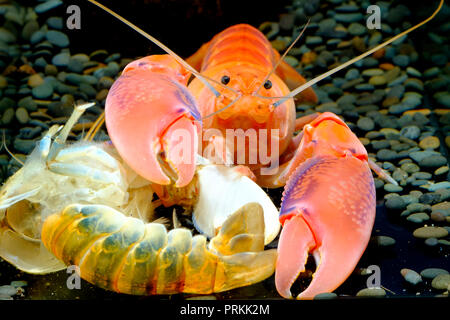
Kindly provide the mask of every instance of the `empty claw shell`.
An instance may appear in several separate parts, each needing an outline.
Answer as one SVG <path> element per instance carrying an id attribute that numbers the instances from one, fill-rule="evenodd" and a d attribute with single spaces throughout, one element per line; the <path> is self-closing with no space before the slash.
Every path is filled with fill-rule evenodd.
<path id="1" fill-rule="evenodd" d="M 244 205 L 250 202 L 256 202 L 262 206 L 264 213 L 265 235 L 264 240 L 264 244 L 270 243 L 277 235 L 280 229 L 280 224 L 278 218 L 278 210 L 264 190 L 249 178 L 241 173 L 236 169 L 221 165 L 206 165 L 199 169 L 197 173 L 199 181 L 199 195 L 198 200 L 193 210 L 193 222 L 198 231 L 206 235 L 210 238 L 216 236 L 227 218 Z"/>

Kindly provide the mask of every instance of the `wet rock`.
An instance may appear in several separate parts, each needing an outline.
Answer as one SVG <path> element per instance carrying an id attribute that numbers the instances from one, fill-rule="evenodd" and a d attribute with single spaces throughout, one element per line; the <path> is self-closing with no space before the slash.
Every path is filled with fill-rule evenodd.
<path id="1" fill-rule="evenodd" d="M 16 295 L 17 293 L 17 288 L 13 286 L 9 285 L 2 285 L 4 286 L 0 286 L 0 295 L 11 296 Z"/>
<path id="2" fill-rule="evenodd" d="M 384 297 L 386 294 L 385 290 L 381 288 L 366 288 L 361 290 L 355 295 L 358 297 Z"/>
<path id="3" fill-rule="evenodd" d="M 53 30 L 51 30 L 46 33 L 46 39 L 52 44 L 63 48 L 68 46 L 69 44 L 69 39 L 67 35 L 59 31 Z"/>
<path id="4" fill-rule="evenodd" d="M 397 186 L 393 184 L 388 183 L 384 185 L 384 190 L 388 192 L 400 192 L 404 189 L 400 186 Z"/>
<path id="5" fill-rule="evenodd" d="M 60 0 L 51 0 L 47 1 L 37 5 L 35 8 L 35 12 L 39 14 L 44 13 L 59 6 L 64 3 Z"/>
<path id="6" fill-rule="evenodd" d="M 396 241 L 392 238 L 388 236 L 375 236 L 370 239 L 370 241 L 371 243 L 377 246 L 382 247 L 387 247 L 395 245 Z"/>
<path id="7" fill-rule="evenodd" d="M 20 124 L 26 124 L 29 120 L 29 116 L 27 110 L 24 108 L 21 107 L 16 110 L 16 117 Z"/>
<path id="8" fill-rule="evenodd" d="M 33 88 L 38 86 L 44 83 L 44 80 L 40 74 L 32 74 L 28 79 L 28 85 Z"/>
<path id="9" fill-rule="evenodd" d="M 423 278 L 432 280 L 433 279 L 439 275 L 442 274 L 448 274 L 450 273 L 446 270 L 438 268 L 428 268 L 421 271 L 420 274 Z"/>
<path id="10" fill-rule="evenodd" d="M 421 169 L 416 164 L 412 163 L 405 163 L 401 165 L 401 169 L 407 173 L 411 174 L 414 173 L 418 172 Z"/>
<path id="11" fill-rule="evenodd" d="M 13 108 L 8 108 L 4 113 L 2 117 L 2 124 L 6 125 L 10 124 L 13 118 L 14 118 L 15 112 Z"/>
<path id="12" fill-rule="evenodd" d="M 435 227 L 430 226 L 426 227 L 422 227 L 417 229 L 413 232 L 413 236 L 417 238 L 423 238 L 421 239 L 432 238 L 442 238 L 447 236 L 448 235 L 448 231 L 444 228 L 440 227 Z"/>
<path id="13" fill-rule="evenodd" d="M 387 208 L 394 210 L 402 210 L 406 208 L 406 204 L 404 200 L 400 196 L 396 196 L 394 197 L 390 197 L 390 198 L 386 200 L 385 204 Z"/>
<path id="14" fill-rule="evenodd" d="M 24 108 L 28 111 L 32 112 L 37 110 L 37 103 L 33 100 L 31 96 L 28 96 L 23 98 L 18 101 L 18 107 L 20 107 Z"/>
<path id="15" fill-rule="evenodd" d="M 53 57 L 52 60 L 52 64 L 59 67 L 65 67 L 69 64 L 70 58 L 70 54 L 66 52 L 61 52 Z"/>
<path id="16" fill-rule="evenodd" d="M 444 214 L 440 212 L 432 212 L 430 216 L 432 221 L 438 222 L 442 222 L 446 221 L 446 218 Z"/>
<path id="17" fill-rule="evenodd" d="M 411 152 L 409 155 L 412 159 L 418 163 L 423 160 L 432 156 L 437 156 L 441 155 L 437 152 L 429 150 L 425 151 L 421 151 Z"/>
<path id="18" fill-rule="evenodd" d="M 24 154 L 29 154 L 33 150 L 36 145 L 36 141 L 32 140 L 31 140 L 16 138 L 14 141 L 14 148 L 18 151 Z"/>
<path id="19" fill-rule="evenodd" d="M 419 202 L 423 203 L 424 204 L 434 204 L 440 201 L 440 195 L 436 193 L 425 193 L 419 197 Z"/>
<path id="20" fill-rule="evenodd" d="M 449 287 L 450 283 L 450 275 L 448 274 L 438 274 L 432 281 L 432 287 L 437 290 L 445 290 Z"/>
<path id="21" fill-rule="evenodd" d="M 32 91 L 33 96 L 38 99 L 46 99 L 51 97 L 53 93 L 53 87 L 48 83 L 45 82 L 40 85 L 36 87 L 33 88 Z"/>
<path id="22" fill-rule="evenodd" d="M 420 167 L 430 168 L 434 168 L 442 166 L 447 164 L 447 160 L 444 156 L 440 155 L 432 155 L 432 156 L 425 158 L 418 162 Z"/>
<path id="23" fill-rule="evenodd" d="M 361 117 L 357 122 L 357 127 L 364 131 L 370 131 L 374 129 L 375 125 L 375 124 L 371 118 L 365 117 Z"/>
<path id="24" fill-rule="evenodd" d="M 438 245 L 439 242 L 438 239 L 433 237 L 434 238 L 428 238 L 424 241 L 425 245 L 430 246 L 428 247 L 433 247 L 437 245 Z"/>
<path id="25" fill-rule="evenodd" d="M 439 147 L 440 146 L 440 142 L 438 138 L 434 136 L 429 136 L 420 140 L 419 145 L 422 149 L 435 149 Z"/>
<path id="26" fill-rule="evenodd" d="M 377 158 L 382 161 L 388 161 L 397 159 L 398 155 L 397 152 L 387 149 L 382 149 L 377 152 Z"/>
<path id="27" fill-rule="evenodd" d="M 417 285 L 418 283 L 422 282 L 422 278 L 418 273 L 413 270 L 404 268 L 403 270 L 402 268 L 400 272 L 401 274 L 407 282 L 413 285 Z"/>
<path id="28" fill-rule="evenodd" d="M 419 224 L 425 221 L 427 221 L 431 218 L 426 213 L 420 212 L 421 213 L 416 213 L 410 214 L 407 218 L 408 221 Z"/>
<path id="29" fill-rule="evenodd" d="M 61 17 L 50 17 L 49 19 L 48 17 L 46 24 L 51 28 L 59 30 L 62 30 L 64 25 L 63 20 Z"/>
<path id="30" fill-rule="evenodd" d="M 434 174 L 437 176 L 440 175 L 444 174 L 449 172 L 449 166 L 443 166 L 435 170 Z"/>
<path id="31" fill-rule="evenodd" d="M 314 295 L 314 300 L 323 300 L 334 299 L 338 297 L 336 293 L 321 293 L 315 296 Z"/>

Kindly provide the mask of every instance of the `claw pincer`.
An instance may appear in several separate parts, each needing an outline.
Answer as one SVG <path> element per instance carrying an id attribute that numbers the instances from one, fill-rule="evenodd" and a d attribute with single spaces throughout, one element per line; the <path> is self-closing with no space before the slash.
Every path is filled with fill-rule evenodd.
<path id="1" fill-rule="evenodd" d="M 166 185 L 176 181 L 176 186 L 181 187 L 187 185 L 192 179 L 195 169 L 195 157 L 198 147 L 198 137 L 201 129 L 200 118 L 194 99 L 186 87 L 190 74 L 169 55 L 153 55 L 134 61 L 127 65 L 122 74 L 110 89 L 106 102 L 105 111 L 106 124 L 111 140 L 121 156 L 137 173 L 154 183 Z"/>
<path id="2" fill-rule="evenodd" d="M 280 221 L 283 227 L 278 246 L 278 255 L 275 279 L 278 292 L 285 298 L 293 298 L 291 288 L 297 279 L 305 279 L 305 267 L 310 254 L 315 258 L 316 269 L 308 286 L 294 299 L 310 299 L 319 293 L 330 292 L 337 288 L 352 272 L 368 244 L 375 217 L 376 200 L 374 182 L 367 160 L 368 158 L 366 150 L 344 122 L 332 113 L 323 113 L 304 128 L 304 136 L 295 156 L 301 163 L 290 175 L 283 194 L 283 200 L 280 212 Z"/>

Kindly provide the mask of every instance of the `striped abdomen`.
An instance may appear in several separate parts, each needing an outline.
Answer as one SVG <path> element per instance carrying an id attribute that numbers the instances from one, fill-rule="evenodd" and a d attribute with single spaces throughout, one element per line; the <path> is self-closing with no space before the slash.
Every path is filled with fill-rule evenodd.
<path id="1" fill-rule="evenodd" d="M 203 61 L 201 70 L 204 71 L 215 66 L 228 63 L 252 64 L 268 73 L 272 68 L 275 62 L 275 58 L 271 44 L 259 30 L 247 24 L 239 24 L 228 28 L 215 36 L 210 42 L 207 52 Z"/>
<path id="2" fill-rule="evenodd" d="M 81 277 L 89 282 L 105 289 L 123 293 L 139 295 L 168 294 L 183 292 L 204 294 L 214 292 L 220 292 L 264 280 L 274 272 L 276 255 L 275 249 L 264 251 L 264 220 L 261 209 L 254 215 L 247 214 L 245 206 L 234 214 L 234 218 L 224 224 L 220 233 L 212 239 L 212 244 L 208 248 L 206 238 L 202 235 L 193 236 L 188 229 L 174 229 L 168 232 L 163 224 L 153 223 L 144 224 L 141 220 L 125 216 L 117 210 L 101 205 L 87 205 L 75 204 L 67 207 L 60 213 L 51 215 L 44 223 L 41 236 L 44 244 L 55 256 L 67 265 L 79 266 Z M 263 223 L 255 223 L 255 219 Z"/>

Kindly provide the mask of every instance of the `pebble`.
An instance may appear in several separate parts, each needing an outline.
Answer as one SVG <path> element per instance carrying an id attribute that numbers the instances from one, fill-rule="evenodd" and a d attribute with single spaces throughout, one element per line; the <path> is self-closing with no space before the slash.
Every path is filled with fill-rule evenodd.
<path id="1" fill-rule="evenodd" d="M 67 35 L 59 31 L 53 30 L 51 30 L 46 33 L 46 39 L 52 44 L 63 48 L 68 46 L 69 44 L 69 39 Z"/>
<path id="2" fill-rule="evenodd" d="M 35 7 L 35 12 L 39 14 L 42 13 L 44 13 L 52 9 L 57 7 L 64 3 L 60 0 L 50 0 L 40 4 Z"/>
<path id="3" fill-rule="evenodd" d="M 435 149 L 439 147 L 440 146 L 440 142 L 438 138 L 434 136 L 430 136 L 426 137 L 421 140 L 420 139 L 419 146 L 423 149 Z"/>
<path id="4" fill-rule="evenodd" d="M 17 294 L 17 288 L 13 286 L 9 285 L 2 285 L 4 286 L 0 286 L 0 295 L 12 296 L 16 294 Z"/>
<path id="5" fill-rule="evenodd" d="M 386 295 L 386 291 L 384 289 L 380 288 L 366 288 L 361 290 L 355 295 L 358 297 L 383 297 Z"/>
<path id="6" fill-rule="evenodd" d="M 432 174 L 427 172 L 416 172 L 411 175 L 416 179 L 423 180 L 428 180 L 432 178 Z"/>
<path id="7" fill-rule="evenodd" d="M 389 183 L 388 183 L 384 185 L 384 190 L 388 192 L 400 192 L 404 189 L 400 186 L 397 186 L 393 184 Z"/>
<path id="8" fill-rule="evenodd" d="M 28 79 L 28 85 L 33 88 L 38 86 L 44 83 L 44 80 L 40 74 L 32 74 Z"/>
<path id="9" fill-rule="evenodd" d="M 49 17 L 46 22 L 48 26 L 54 29 L 58 29 L 59 30 L 63 29 L 64 23 L 62 18 L 60 17 Z"/>
<path id="10" fill-rule="evenodd" d="M 66 52 L 62 52 L 60 53 L 55 55 L 52 59 L 52 64 L 59 67 L 65 67 L 69 64 L 70 58 L 70 54 Z"/>
<path id="11" fill-rule="evenodd" d="M 432 280 L 433 279 L 439 275 L 442 274 L 448 274 L 450 273 L 446 270 L 438 268 L 428 268 L 421 271 L 420 274 L 423 278 Z"/>
<path id="12" fill-rule="evenodd" d="M 316 300 L 323 300 L 334 299 L 338 297 L 336 293 L 322 293 L 315 295 L 313 299 Z"/>
<path id="13" fill-rule="evenodd" d="M 29 120 L 29 116 L 27 110 L 24 108 L 21 107 L 17 109 L 15 115 L 16 113 L 16 117 L 20 124 L 26 124 Z"/>
<path id="14" fill-rule="evenodd" d="M 419 163 L 421 161 L 429 157 L 437 155 L 441 155 L 439 153 L 434 151 L 428 150 L 424 151 L 421 151 L 411 152 L 409 155 L 413 160 Z"/>
<path id="15" fill-rule="evenodd" d="M 393 151 L 389 149 L 382 149 L 377 152 L 376 156 L 379 160 L 384 161 L 388 161 L 397 159 L 398 156 L 397 152 Z"/>
<path id="16" fill-rule="evenodd" d="M 36 87 L 33 88 L 32 91 L 33 96 L 38 99 L 46 99 L 51 97 L 53 93 L 53 87 L 48 83 L 45 82 L 40 85 Z"/>
<path id="17" fill-rule="evenodd" d="M 446 218 L 444 214 L 440 212 L 432 212 L 430 216 L 432 221 L 438 222 L 442 222 L 446 221 Z"/>
<path id="18" fill-rule="evenodd" d="M 417 238 L 423 238 L 421 239 L 432 238 L 442 238 L 447 236 L 448 235 L 448 231 L 444 228 L 440 227 L 433 227 L 430 226 L 426 227 L 422 227 L 417 229 L 413 232 L 413 236 Z"/>
<path id="19" fill-rule="evenodd" d="M 419 274 L 413 270 L 404 268 L 403 270 L 402 268 L 400 272 L 401 274 L 407 282 L 413 285 L 417 285 L 418 283 L 422 282 L 422 278 L 420 274 Z"/>
<path id="20" fill-rule="evenodd" d="M 350 24 L 347 30 L 351 35 L 355 36 L 359 36 L 365 34 L 367 30 L 367 28 L 361 24 L 356 22 L 354 22 Z"/>
<path id="21" fill-rule="evenodd" d="M 357 127 L 364 131 L 370 131 L 374 129 L 375 125 L 374 121 L 370 118 L 366 117 L 361 117 L 357 122 Z"/>
<path id="22" fill-rule="evenodd" d="M 446 173 L 449 172 L 449 166 L 443 166 L 435 170 L 434 174 L 437 176 L 437 175 L 441 175 Z"/>
<path id="23" fill-rule="evenodd" d="M 419 197 L 419 202 L 423 203 L 424 204 L 433 204 L 439 202 L 440 198 L 441 198 L 439 194 L 435 193 L 425 193 Z"/>
<path id="24" fill-rule="evenodd" d="M 425 221 L 427 221 L 431 218 L 426 213 L 420 212 L 421 213 L 416 213 L 410 214 L 407 218 L 408 221 L 419 224 Z"/>
<path id="25" fill-rule="evenodd" d="M 405 163 L 401 165 L 401 169 L 407 173 L 411 174 L 414 173 L 419 172 L 420 170 L 419 166 L 413 163 Z"/>
<path id="26" fill-rule="evenodd" d="M 432 155 L 432 156 L 425 158 L 420 161 L 419 162 L 419 166 L 422 167 L 431 168 L 440 167 L 447 164 L 447 160 L 444 156 L 440 155 Z"/>
<path id="27" fill-rule="evenodd" d="M 450 274 L 439 274 L 432 280 L 432 284 L 431 284 L 434 289 L 441 290 L 445 290 L 449 287 L 450 283 Z"/>
<path id="28" fill-rule="evenodd" d="M 2 124 L 6 125 L 10 124 L 13 118 L 14 118 L 15 112 L 13 108 L 8 108 L 4 113 L 2 117 Z"/>
<path id="29" fill-rule="evenodd" d="M 16 138 L 14 141 L 14 148 L 18 151 L 24 154 L 29 154 L 33 150 L 36 145 L 36 141 L 32 140 L 31 140 Z"/>
<path id="30" fill-rule="evenodd" d="M 371 243 L 374 244 L 375 244 L 380 247 L 386 247 L 395 245 L 396 241 L 392 238 L 388 236 L 375 236 L 371 238 Z"/>
<path id="31" fill-rule="evenodd" d="M 433 237 L 434 238 L 428 238 L 424 241 L 425 245 L 430 246 L 428 247 L 433 247 L 437 245 L 438 245 L 439 242 L 438 239 Z"/>
<path id="32" fill-rule="evenodd" d="M 28 285 L 27 281 L 17 280 L 19 281 L 13 281 L 9 284 L 12 286 L 17 287 L 24 287 Z"/>

